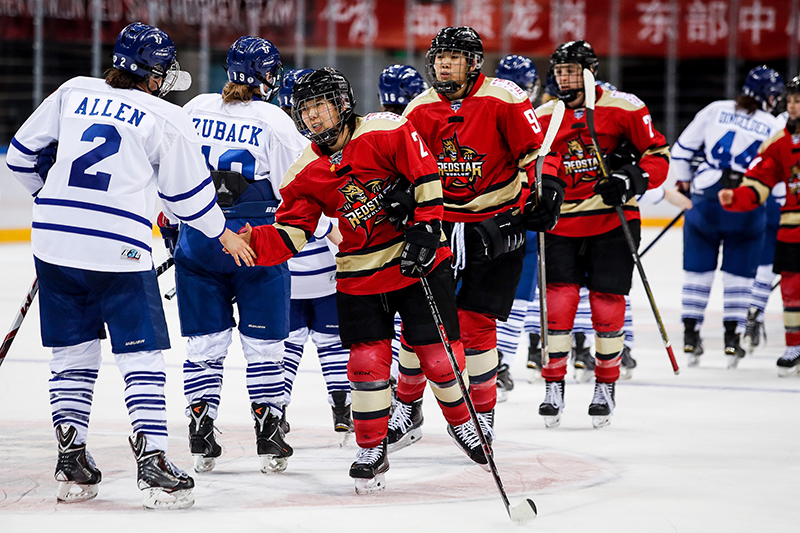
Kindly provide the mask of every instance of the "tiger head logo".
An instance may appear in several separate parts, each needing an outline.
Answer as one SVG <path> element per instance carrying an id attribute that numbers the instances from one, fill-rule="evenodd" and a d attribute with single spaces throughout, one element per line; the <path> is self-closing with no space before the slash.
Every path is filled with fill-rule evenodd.
<path id="1" fill-rule="evenodd" d="M 345 199 L 345 201 L 342 208 L 347 210 L 358 204 L 364 204 L 368 201 L 368 197 L 363 189 L 351 181 L 339 189 Z"/>
<path id="2" fill-rule="evenodd" d="M 787 193 L 796 195 L 800 194 L 800 164 L 795 164 L 790 167 L 790 172 L 791 176 L 788 182 L 788 189 Z"/>
<path id="3" fill-rule="evenodd" d="M 584 147 L 578 138 L 567 140 L 567 144 L 568 152 L 571 156 L 582 158 L 584 154 Z"/>
<path id="4" fill-rule="evenodd" d="M 474 190 L 475 181 L 482 177 L 482 171 L 485 155 L 480 154 L 474 149 L 460 144 L 456 133 L 451 137 L 442 139 L 442 151 L 437 157 L 440 177 L 442 178 L 445 189 L 462 188 L 467 188 Z"/>
<path id="5" fill-rule="evenodd" d="M 385 219 L 380 200 L 383 195 L 383 185 L 385 180 L 377 178 L 362 184 L 357 178 L 350 176 L 349 180 L 337 190 L 342 194 L 344 201 L 338 210 L 350 224 L 351 229 L 362 228 L 368 238 L 372 233 L 376 224 Z"/>

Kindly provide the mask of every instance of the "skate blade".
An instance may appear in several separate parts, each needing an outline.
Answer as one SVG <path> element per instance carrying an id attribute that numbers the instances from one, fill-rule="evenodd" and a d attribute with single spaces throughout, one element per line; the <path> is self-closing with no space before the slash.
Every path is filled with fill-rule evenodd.
<path id="1" fill-rule="evenodd" d="M 576 367 L 574 372 L 574 376 L 575 380 L 579 383 L 585 383 L 594 380 L 594 376 L 595 374 L 593 370 L 589 370 L 582 368 Z"/>
<path id="2" fill-rule="evenodd" d="M 726 365 L 727 369 L 735 369 L 738 367 L 739 361 L 743 358 L 733 355 L 726 355 Z"/>
<path id="3" fill-rule="evenodd" d="M 534 383 L 542 379 L 541 370 L 537 367 L 527 367 L 527 379 L 529 383 Z"/>
<path id="4" fill-rule="evenodd" d="M 387 445 L 387 453 L 392 453 L 409 446 L 419 441 L 422 437 L 422 432 L 420 427 L 409 430 L 401 439 L 396 442 Z"/>
<path id="5" fill-rule="evenodd" d="M 385 490 L 385 474 L 381 473 L 372 478 L 368 479 L 360 478 L 354 478 L 354 482 L 355 492 L 360 495 L 365 495 Z"/>
<path id="6" fill-rule="evenodd" d="M 60 482 L 57 492 L 57 500 L 62 503 L 74 503 L 91 500 L 98 495 L 98 485 L 96 484 L 89 485 L 72 482 Z"/>
<path id="7" fill-rule="evenodd" d="M 148 488 L 143 490 L 143 508 L 150 510 L 171 510 L 184 509 L 192 506 L 195 501 L 192 493 L 192 489 L 188 489 L 170 492 L 165 491 L 162 487 L 156 487 L 154 488 Z"/>
<path id="8" fill-rule="evenodd" d="M 215 458 L 207 457 L 203 455 L 194 455 L 194 468 L 195 472 L 199 473 L 203 473 L 208 472 L 214 469 L 215 465 Z"/>
<path id="9" fill-rule="evenodd" d="M 261 472 L 265 474 L 284 472 L 288 465 L 288 458 L 280 457 L 273 455 L 261 455 L 259 456 L 261 463 Z"/>
<path id="10" fill-rule="evenodd" d="M 337 434 L 340 448 L 344 448 L 349 441 L 350 437 L 353 433 L 349 431 L 336 431 Z"/>
<path id="11" fill-rule="evenodd" d="M 592 422 L 594 429 L 599 429 L 607 426 L 611 424 L 611 419 L 610 415 L 605 415 L 601 416 L 592 416 Z"/>
<path id="12" fill-rule="evenodd" d="M 525 501 L 515 506 L 508 506 L 508 514 L 512 521 L 519 525 L 524 524 L 536 518 L 537 516 L 537 510 L 533 501 L 527 498 Z"/>
<path id="13" fill-rule="evenodd" d="M 699 366 L 700 362 L 700 356 L 698 355 L 690 355 L 688 361 L 688 366 L 691 367 L 695 367 Z"/>
<path id="14" fill-rule="evenodd" d="M 792 367 L 778 367 L 778 377 L 790 377 L 800 375 L 800 364 Z"/>
<path id="15" fill-rule="evenodd" d="M 560 426 L 561 420 L 561 412 L 557 415 L 553 416 L 543 416 L 544 422 L 546 428 L 556 428 Z"/>

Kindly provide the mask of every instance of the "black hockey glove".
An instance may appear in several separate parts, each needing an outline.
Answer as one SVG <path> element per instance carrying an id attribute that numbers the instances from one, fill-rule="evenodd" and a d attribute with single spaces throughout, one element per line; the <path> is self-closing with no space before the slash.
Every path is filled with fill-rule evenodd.
<path id="1" fill-rule="evenodd" d="M 564 188 L 564 182 L 555 176 L 542 175 L 542 196 L 537 203 L 536 195 L 533 193 L 529 196 L 524 209 L 525 223 L 527 230 L 537 232 L 544 231 L 548 231 L 554 228 L 558 220 L 565 193 Z"/>
<path id="2" fill-rule="evenodd" d="M 513 251 L 521 247 L 525 241 L 525 229 L 520 209 L 516 207 L 510 210 L 499 213 L 492 217 L 481 222 L 475 228 L 483 244 L 486 254 L 490 259 L 494 259 L 504 253 Z"/>
<path id="3" fill-rule="evenodd" d="M 407 223 L 416 206 L 413 184 L 404 177 L 399 176 L 385 190 L 379 201 L 390 222 L 400 230 Z"/>
<path id="4" fill-rule="evenodd" d="M 644 193 L 647 189 L 649 178 L 648 174 L 642 171 L 640 167 L 629 164 L 627 164 L 612 173 L 609 179 L 597 183 L 594 187 L 594 192 L 602 197 L 604 203 L 611 206 L 620 206 L 624 204 L 633 197 Z"/>
<path id="5" fill-rule="evenodd" d="M 165 246 L 169 251 L 170 255 L 174 255 L 175 249 L 177 244 L 179 232 L 178 230 L 179 226 L 176 224 L 172 224 L 162 211 L 158 216 L 157 222 L 159 227 L 160 232 L 164 241 Z"/>
<path id="6" fill-rule="evenodd" d="M 46 181 L 48 173 L 55 162 L 58 144 L 58 140 L 51 143 L 37 154 L 37 159 L 35 165 L 35 170 L 42 180 Z"/>
<path id="7" fill-rule="evenodd" d="M 433 224 L 419 223 L 407 229 L 405 233 L 405 245 L 401 254 L 400 271 L 403 276 L 415 278 L 426 276 L 432 269 L 435 262 L 436 252 L 439 246 L 441 234 L 441 224 L 436 220 Z"/>

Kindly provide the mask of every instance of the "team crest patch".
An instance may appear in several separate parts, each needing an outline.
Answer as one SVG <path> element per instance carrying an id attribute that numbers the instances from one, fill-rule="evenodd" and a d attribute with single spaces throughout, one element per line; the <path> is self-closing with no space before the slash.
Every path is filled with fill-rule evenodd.
<path id="1" fill-rule="evenodd" d="M 583 118 L 585 113 L 585 110 L 583 109 L 578 109 L 574 111 L 574 118 L 579 119 Z"/>
<path id="2" fill-rule="evenodd" d="M 791 175 L 788 182 L 787 193 L 796 195 L 800 194 L 800 165 L 796 164 L 790 167 L 790 171 Z"/>
<path id="3" fill-rule="evenodd" d="M 594 146 L 590 143 L 585 142 L 580 135 L 566 141 L 567 151 L 563 155 L 564 167 L 568 176 L 572 177 L 573 185 L 580 181 L 595 181 L 597 178 L 596 171 L 599 169 L 598 160 Z"/>
<path id="4" fill-rule="evenodd" d="M 350 177 L 346 184 L 337 190 L 342 194 L 344 201 L 339 210 L 355 232 L 359 227 L 365 232 L 367 239 L 371 236 L 375 226 L 386 218 L 379 201 L 383 194 L 382 186 L 385 180 L 375 179 L 363 183 L 356 178 Z"/>
<path id="5" fill-rule="evenodd" d="M 440 177 L 446 189 L 460 189 L 467 188 L 475 192 L 475 182 L 483 177 L 482 170 L 486 154 L 480 154 L 474 149 L 460 144 L 455 133 L 453 137 L 442 139 L 442 152 L 436 156 Z"/>
<path id="6" fill-rule="evenodd" d="M 141 252 L 135 248 L 123 247 L 122 249 L 120 258 L 124 260 L 136 261 L 138 262 L 141 258 Z"/>

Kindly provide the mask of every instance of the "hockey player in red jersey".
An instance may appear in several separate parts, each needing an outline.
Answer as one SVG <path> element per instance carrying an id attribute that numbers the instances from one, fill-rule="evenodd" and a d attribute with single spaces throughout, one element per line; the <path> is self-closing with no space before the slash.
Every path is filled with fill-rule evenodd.
<path id="1" fill-rule="evenodd" d="M 777 361 L 779 376 L 783 377 L 800 372 L 800 130 L 800 76 L 792 79 L 786 86 L 785 91 L 789 118 L 785 127 L 762 144 L 756 157 L 751 163 L 740 186 L 734 189 L 722 189 L 718 194 L 721 205 L 727 210 L 740 212 L 753 210 L 765 202 L 774 186 L 782 182 L 786 184 L 786 202 L 781 208 L 781 215 L 773 266 L 773 270 L 781 275 L 780 287 L 783 300 L 786 351 Z"/>
<path id="2" fill-rule="evenodd" d="M 546 235 L 546 267 L 550 361 L 541 372 L 546 382 L 546 396 L 539 409 L 547 427 L 558 427 L 564 404 L 564 381 L 571 344 L 571 333 L 579 299 L 579 288 L 585 285 L 590 291 L 590 303 L 596 339 L 595 391 L 589 410 L 595 427 L 607 426 L 615 405 L 614 386 L 620 375 L 620 361 L 624 338 L 625 295 L 630 291 L 634 263 L 615 208 L 621 206 L 638 245 L 640 230 L 640 217 L 635 196 L 660 185 L 666 178 L 669 162 L 668 146 L 663 135 L 654 129 L 648 109 L 640 99 L 631 94 L 596 87 L 595 125 L 601 156 L 606 158 L 612 171 L 611 179 L 600 181 L 601 172 L 585 118 L 585 101 L 583 69 L 597 70 L 598 60 L 590 44 L 584 41 L 572 41 L 560 45 L 550 57 L 557 87 L 557 97 L 566 103 L 566 111 L 552 148 L 561 153 L 563 160 L 559 175 L 566 180 L 566 194 L 558 225 Z M 616 169 L 614 153 L 626 140 L 642 155 L 636 164 L 627 163 Z M 544 129 L 548 128 L 555 100 L 536 109 Z"/>
<path id="3" fill-rule="evenodd" d="M 257 265 L 271 265 L 283 262 L 299 252 L 310 239 L 322 214 L 338 219 L 342 237 L 337 256 L 337 303 L 342 343 L 351 350 L 348 366 L 355 433 L 360 449 L 350 471 L 359 495 L 383 489 L 388 466 L 386 436 L 391 401 L 390 378 L 391 351 L 390 340 L 394 337 L 393 318 L 398 311 L 405 327 L 405 339 L 419 355 L 423 372 L 431 381 L 450 432 L 457 445 L 474 461 L 486 466 L 487 460 L 434 323 L 418 278 L 427 276 L 461 369 L 465 364 L 456 311 L 449 251 L 441 230 L 442 193 L 434 159 L 425 143 L 407 120 L 391 113 L 378 113 L 360 117 L 354 114 L 355 100 L 349 82 L 336 69 L 322 68 L 299 78 L 293 92 L 292 116 L 298 129 L 312 141 L 285 176 L 281 189 L 283 201 L 276 214 L 276 224 L 249 229 L 243 236 L 258 254 Z M 394 200 L 396 182 L 411 183 L 412 204 L 406 211 Z"/>
<path id="4" fill-rule="evenodd" d="M 564 192 L 562 183 L 555 177 L 560 162 L 556 156 L 547 159 L 544 166 L 544 195 L 538 200 L 528 193 L 533 182 L 535 161 L 543 138 L 543 132 L 526 93 L 511 81 L 487 77 L 481 73 L 483 50 L 481 38 L 473 28 L 463 26 L 442 28 L 433 39 L 427 55 L 426 74 L 432 86 L 409 104 L 404 113 L 430 148 L 437 163 L 444 194 L 444 226 L 454 253 L 458 279 L 461 283 L 457 297 L 458 313 L 470 381 L 470 392 L 485 434 L 492 439 L 498 362 L 496 335 L 496 319 L 507 320 L 521 275 L 525 247 L 526 228 L 533 231 L 550 229 L 556 222 Z M 417 420 L 425 382 L 414 355 L 403 349 L 400 355 L 401 373 L 397 391 L 398 405 L 393 416 Z M 390 434 L 398 443 L 407 437 L 400 432 Z"/>

